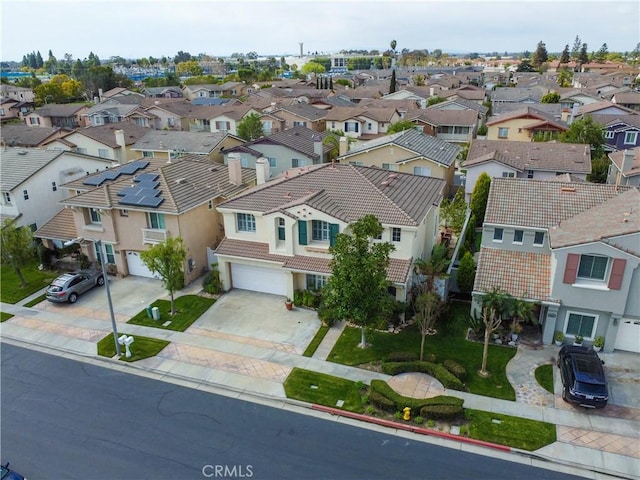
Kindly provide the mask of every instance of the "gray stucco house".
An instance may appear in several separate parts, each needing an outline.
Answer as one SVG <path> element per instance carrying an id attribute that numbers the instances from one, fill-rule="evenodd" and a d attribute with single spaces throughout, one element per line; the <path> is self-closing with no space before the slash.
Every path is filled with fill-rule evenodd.
<path id="1" fill-rule="evenodd" d="M 552 343 L 555 330 L 565 333 L 565 342 L 571 342 L 578 335 L 584 336 L 584 345 L 591 345 L 597 336 L 605 338 L 604 351 L 622 350 L 640 352 L 640 218 L 640 192 L 637 187 L 597 184 L 538 181 L 530 179 L 494 178 L 491 184 L 473 293 L 473 308 L 478 309 L 483 295 L 498 287 L 515 297 L 536 303 L 538 318 L 542 327 L 542 339 L 545 344 Z"/>

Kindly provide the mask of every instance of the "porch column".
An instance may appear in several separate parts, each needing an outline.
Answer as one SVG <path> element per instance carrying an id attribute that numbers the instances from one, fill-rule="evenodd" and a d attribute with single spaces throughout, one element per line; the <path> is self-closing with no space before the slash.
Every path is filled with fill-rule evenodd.
<path id="1" fill-rule="evenodd" d="M 543 344 L 551 344 L 553 341 L 553 339 L 556 328 L 558 318 L 559 305 L 555 304 L 545 304 L 547 311 L 546 317 L 543 324 L 542 340 Z"/>

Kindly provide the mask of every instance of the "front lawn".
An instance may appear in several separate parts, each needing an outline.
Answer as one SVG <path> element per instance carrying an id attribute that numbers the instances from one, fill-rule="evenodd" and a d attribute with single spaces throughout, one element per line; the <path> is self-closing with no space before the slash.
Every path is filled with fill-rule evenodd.
<path id="1" fill-rule="evenodd" d="M 542 365 L 536 368 L 535 373 L 535 377 L 540 386 L 541 386 L 550 393 L 554 394 L 553 375 L 553 365 L 548 364 L 546 365 Z"/>
<path id="2" fill-rule="evenodd" d="M 134 341 L 129 348 L 133 356 L 127 358 L 125 355 L 125 346 L 120 346 L 121 354 L 120 360 L 128 362 L 132 362 L 157 355 L 163 349 L 171 342 L 142 336 L 134 336 Z M 97 348 L 99 355 L 110 358 L 114 357 L 116 353 L 113 334 L 109 334 L 98 342 Z"/>
<path id="3" fill-rule="evenodd" d="M 311 403 L 334 407 L 337 407 L 338 400 L 343 400 L 344 404 L 340 408 L 353 412 L 360 413 L 364 412 L 364 406 L 360 391 L 361 386 L 355 382 L 341 378 L 298 368 L 294 368 L 286 380 L 284 386 L 287 397 Z"/>
<path id="4" fill-rule="evenodd" d="M 476 373 L 481 368 L 483 344 L 465 340 L 466 322 L 470 307 L 468 303 L 452 302 L 448 311 L 436 325 L 439 334 L 426 337 L 424 354 L 435 354 L 437 363 L 441 363 L 448 359 L 454 360 L 464 366 L 468 374 L 466 382 L 469 392 L 508 400 L 515 400 L 515 393 L 506 376 L 506 365 L 516 352 L 514 348 L 490 345 L 487 368 L 492 376 L 483 379 Z M 355 365 L 384 360 L 390 352 L 413 352 L 419 356 L 421 337 L 417 328 L 412 326 L 397 334 L 382 332 L 369 332 L 368 337 L 369 347 L 362 349 L 358 347 L 360 340 L 360 328 L 346 327 L 328 358 L 329 361 L 350 365 Z"/>
<path id="5" fill-rule="evenodd" d="M 5 321 L 13 317 L 15 315 L 8 313 L 4 312 L 0 312 L 0 323 Z"/>
<path id="6" fill-rule="evenodd" d="M 322 325 L 315 335 L 303 354 L 303 356 L 308 357 L 312 357 L 315 352 L 322 341 L 328 332 L 330 327 L 326 326 L 327 325 Z"/>
<path id="7" fill-rule="evenodd" d="M 0 265 L 0 297 L 2 302 L 14 304 L 49 285 L 58 275 L 58 273 L 50 270 L 38 270 L 38 263 L 35 261 L 22 269 L 20 269 L 27 285 L 24 289 L 21 285 L 18 277 L 10 266 L 5 264 Z"/>
<path id="8" fill-rule="evenodd" d="M 45 300 L 46 298 L 46 294 L 43 294 L 24 304 L 24 306 L 28 307 L 32 307 Z"/>
<path id="9" fill-rule="evenodd" d="M 148 317 L 146 309 L 143 310 L 130 319 L 127 323 L 153 327 L 183 332 L 201 316 L 216 300 L 196 295 L 185 295 L 175 299 L 176 315 L 170 316 L 171 302 L 167 300 L 157 300 L 151 304 L 151 307 L 158 307 L 161 319 L 157 321 Z M 162 326 L 166 321 L 172 321 L 168 326 Z"/>
<path id="10" fill-rule="evenodd" d="M 494 413 L 490 412 L 467 409 L 466 414 L 469 424 L 469 437 L 480 440 L 496 443 L 530 451 L 536 450 L 556 441 L 556 429 L 554 424 Z"/>

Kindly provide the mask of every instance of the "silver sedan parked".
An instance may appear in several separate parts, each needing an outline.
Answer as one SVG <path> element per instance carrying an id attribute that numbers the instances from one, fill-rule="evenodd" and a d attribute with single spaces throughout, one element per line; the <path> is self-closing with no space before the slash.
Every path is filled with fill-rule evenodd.
<path id="1" fill-rule="evenodd" d="M 97 270 L 81 270 L 79 271 L 64 274 L 55 279 L 48 288 L 46 292 L 46 299 L 52 302 L 64 302 L 75 303 L 81 294 L 89 290 L 97 285 L 100 286 L 104 285 L 105 280 L 101 272 Z"/>

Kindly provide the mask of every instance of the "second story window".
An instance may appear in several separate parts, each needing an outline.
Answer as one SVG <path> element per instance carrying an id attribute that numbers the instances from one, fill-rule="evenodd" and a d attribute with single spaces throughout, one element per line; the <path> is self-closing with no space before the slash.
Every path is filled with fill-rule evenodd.
<path id="1" fill-rule="evenodd" d="M 9 192 L 4 192 L 4 197 L 5 203 L 10 204 L 11 204 L 11 197 Z"/>
<path id="2" fill-rule="evenodd" d="M 278 240 L 282 240 L 282 241 L 286 239 L 285 220 L 284 218 L 278 218 Z"/>
<path id="3" fill-rule="evenodd" d="M 236 214 L 237 224 L 237 231 L 242 232 L 255 232 L 256 230 L 255 218 L 253 214 L 240 213 Z"/>
<path id="4" fill-rule="evenodd" d="M 577 276 L 579 278 L 604 281 L 607 272 L 608 262 L 608 258 L 606 257 L 591 255 L 581 255 Z"/>
<path id="5" fill-rule="evenodd" d="M 514 178 L 515 176 L 515 172 L 511 172 L 503 171 L 502 173 L 502 177 L 505 178 Z"/>
<path id="6" fill-rule="evenodd" d="M 515 230 L 514 233 L 513 243 L 520 244 L 524 243 L 523 242 L 523 234 L 524 234 L 523 230 Z"/>
<path id="7" fill-rule="evenodd" d="M 276 158 L 274 157 L 268 157 L 269 165 L 271 168 L 275 168 L 277 164 L 276 162 Z"/>
<path id="8" fill-rule="evenodd" d="M 89 215 L 90 223 L 95 224 L 101 224 L 101 217 L 100 213 L 97 209 L 91 208 L 89 208 Z"/>
<path id="9" fill-rule="evenodd" d="M 508 128 L 499 128 L 498 131 L 498 138 L 504 138 L 504 139 L 508 138 Z"/>
<path id="10" fill-rule="evenodd" d="M 329 241 L 330 237 L 330 224 L 327 222 L 316 220 L 312 220 L 312 240 L 317 241 Z"/>
<path id="11" fill-rule="evenodd" d="M 542 246 L 544 245 L 545 233 L 543 232 L 535 232 L 534 237 L 533 245 L 536 246 Z"/>
<path id="12" fill-rule="evenodd" d="M 393 242 L 400 242 L 401 240 L 401 229 L 397 227 L 393 227 L 392 230 L 392 238 L 391 238 Z"/>
<path id="13" fill-rule="evenodd" d="M 98 149 L 98 155 L 100 158 L 104 158 L 106 159 L 110 158 L 108 149 Z"/>
<path id="14" fill-rule="evenodd" d="M 154 158 L 154 152 L 152 151 L 143 151 L 142 153 L 142 157 L 145 158 Z"/>
<path id="15" fill-rule="evenodd" d="M 28 190 L 24 189 L 26 190 L 23 190 L 23 196 L 24 200 L 29 200 L 29 197 Z"/>
<path id="16" fill-rule="evenodd" d="M 637 141 L 638 132 L 626 132 L 625 135 L 624 140 L 624 144 L 627 145 L 635 145 Z"/>
<path id="17" fill-rule="evenodd" d="M 52 191 L 57 191 L 57 185 L 55 181 L 53 182 L 51 182 L 52 187 Z"/>
<path id="18" fill-rule="evenodd" d="M 502 242 L 503 240 L 503 236 L 504 232 L 503 228 L 496 228 L 494 229 L 493 240 L 495 242 Z"/>
<path id="19" fill-rule="evenodd" d="M 151 229 L 166 230 L 165 217 L 163 213 L 150 212 L 148 215 L 149 224 L 149 228 Z"/>

